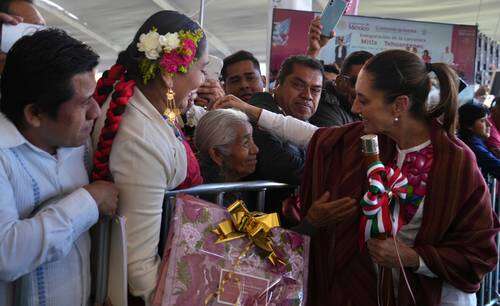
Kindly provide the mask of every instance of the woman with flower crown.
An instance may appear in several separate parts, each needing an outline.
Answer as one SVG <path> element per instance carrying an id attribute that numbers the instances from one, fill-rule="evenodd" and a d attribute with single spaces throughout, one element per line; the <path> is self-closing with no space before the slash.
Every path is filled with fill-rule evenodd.
<path id="1" fill-rule="evenodd" d="M 173 11 L 161 11 L 148 18 L 138 31 L 130 45 L 119 54 L 116 64 L 104 73 L 97 86 L 95 98 L 103 109 L 103 115 L 97 120 L 93 135 L 95 147 L 93 179 L 106 179 L 114 181 L 120 192 L 119 211 L 126 219 L 128 285 L 131 295 L 142 297 L 148 306 L 157 283 L 158 270 L 161 260 L 158 254 L 163 199 L 165 190 L 185 188 L 202 183 L 199 166 L 177 123 L 177 117 L 191 105 L 197 89 L 205 81 L 204 69 L 208 62 L 206 37 L 199 25 L 184 15 Z"/>

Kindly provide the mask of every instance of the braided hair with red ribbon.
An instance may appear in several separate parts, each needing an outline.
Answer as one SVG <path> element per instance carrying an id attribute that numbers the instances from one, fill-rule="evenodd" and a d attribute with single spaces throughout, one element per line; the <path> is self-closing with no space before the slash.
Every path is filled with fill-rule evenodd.
<path id="1" fill-rule="evenodd" d="M 106 113 L 106 119 L 100 135 L 93 159 L 94 167 L 91 176 L 93 180 L 111 180 L 109 165 L 109 159 L 112 147 L 113 141 L 118 131 L 122 118 L 123 114 L 130 99 L 133 95 L 136 82 L 133 80 L 127 80 L 125 68 L 119 64 L 115 64 L 111 69 L 103 73 L 102 78 L 98 80 L 94 98 L 101 108 L 112 91 L 113 92 L 108 109 Z"/>
<path id="2" fill-rule="evenodd" d="M 104 125 L 101 131 L 93 160 L 94 166 L 91 176 L 93 180 L 112 180 L 109 165 L 109 160 L 114 138 L 118 132 L 122 118 L 130 99 L 133 95 L 136 82 L 142 81 L 146 84 L 145 75 L 149 79 L 154 77 L 158 71 L 158 65 L 151 65 L 161 60 L 151 60 L 145 52 L 138 50 L 142 38 L 153 29 L 159 33 L 184 33 L 188 39 L 192 34 L 202 30 L 198 24 L 185 15 L 174 11 L 160 11 L 149 17 L 139 29 L 130 45 L 119 54 L 116 64 L 103 74 L 102 78 L 98 80 L 94 98 L 102 108 L 111 93 L 112 94 Z M 201 31 L 194 49 L 193 48 L 194 41 L 187 39 L 179 49 L 185 50 L 185 45 L 189 47 L 188 54 L 191 61 L 200 56 L 200 50 L 206 50 L 206 37 Z M 147 74 L 144 74 L 145 63 L 147 63 Z"/>

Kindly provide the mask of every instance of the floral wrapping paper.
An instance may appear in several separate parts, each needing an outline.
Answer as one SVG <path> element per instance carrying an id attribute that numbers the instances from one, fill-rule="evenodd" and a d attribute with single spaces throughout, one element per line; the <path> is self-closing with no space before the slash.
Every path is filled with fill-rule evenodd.
<path id="1" fill-rule="evenodd" d="M 309 237 L 285 229 L 277 228 L 270 230 L 277 255 L 286 261 L 286 265 L 279 264 L 274 266 L 265 257 L 262 251 L 253 245 L 247 248 L 250 240 L 245 237 L 216 245 L 217 235 L 211 231 L 220 222 L 231 217 L 225 208 L 216 205 L 191 196 L 184 195 L 177 198 L 174 216 L 171 221 L 168 239 L 161 265 L 158 285 L 153 301 L 153 305 L 161 306 L 228 305 L 239 305 L 268 306 L 275 305 L 305 305 L 308 274 Z"/>

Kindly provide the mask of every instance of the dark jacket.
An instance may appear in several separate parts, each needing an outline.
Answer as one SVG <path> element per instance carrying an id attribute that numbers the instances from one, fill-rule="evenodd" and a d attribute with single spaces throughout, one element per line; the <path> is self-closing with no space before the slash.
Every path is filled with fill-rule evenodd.
<path id="1" fill-rule="evenodd" d="M 460 131 L 459 138 L 466 143 L 475 154 L 478 165 L 486 179 L 488 174 L 493 176 L 498 179 L 500 178 L 500 159 L 495 156 L 487 147 L 484 141 L 480 138 L 476 136 L 469 132 Z"/>
<path id="2" fill-rule="evenodd" d="M 335 88 L 331 82 L 327 82 L 324 87 L 319 103 L 318 108 L 314 115 L 309 120 L 310 123 L 320 127 L 340 126 L 360 120 L 358 115 L 351 113 L 351 105 L 342 97 L 336 92 Z"/>
<path id="3" fill-rule="evenodd" d="M 291 143 L 281 139 L 269 133 L 254 127 L 253 136 L 254 141 L 259 149 L 256 171 L 245 180 L 270 180 L 295 185 L 300 185 L 303 167 L 305 160 L 305 150 Z M 260 108 L 279 114 L 284 114 L 269 93 L 258 93 L 252 97 L 249 103 Z M 267 197 L 266 202 L 266 210 L 277 212 L 281 211 L 281 201 L 290 195 L 291 191 L 273 191 L 271 197 Z"/>
<path id="4" fill-rule="evenodd" d="M 224 176 L 222 175 L 220 167 L 215 164 L 212 160 L 207 157 L 205 158 L 199 157 L 200 164 L 200 168 L 205 184 L 230 183 L 225 181 Z M 233 192 L 228 192 L 224 193 L 223 206 L 228 207 L 237 200 L 243 200 L 250 211 L 255 211 L 257 208 L 257 199 L 255 194 L 250 192 L 242 192 L 237 191 Z M 202 199 L 216 203 L 217 199 L 215 194 L 213 195 L 204 194 L 199 197 Z"/>
<path id="5" fill-rule="evenodd" d="M 348 47 L 339 45 L 335 47 L 335 63 L 340 66 L 341 66 L 343 62 L 347 55 L 347 48 Z M 341 56 L 339 56 L 340 54 L 340 50 L 341 48 L 342 52 Z"/>

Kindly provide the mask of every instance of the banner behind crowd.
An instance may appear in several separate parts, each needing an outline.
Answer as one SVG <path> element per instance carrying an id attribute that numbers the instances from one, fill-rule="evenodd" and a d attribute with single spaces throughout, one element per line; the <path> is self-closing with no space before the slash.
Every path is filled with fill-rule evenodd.
<path id="1" fill-rule="evenodd" d="M 475 66 L 477 27 L 473 26 L 401 20 L 372 17 L 354 16 L 346 15 L 341 20 L 336 29 L 336 38 L 331 40 L 321 51 L 319 58 L 327 64 L 336 63 L 340 66 L 344 58 L 352 52 L 362 50 L 377 53 L 387 49 L 404 49 L 417 53 L 427 62 L 445 62 L 451 65 L 468 83 L 473 81 Z M 316 13 L 312 12 L 280 9 L 273 9 L 273 24 L 270 71 L 272 80 L 275 76 L 283 60 L 291 55 L 305 53 L 307 46 L 307 35 L 309 24 Z"/>

